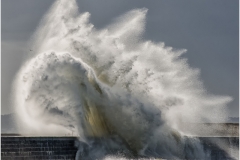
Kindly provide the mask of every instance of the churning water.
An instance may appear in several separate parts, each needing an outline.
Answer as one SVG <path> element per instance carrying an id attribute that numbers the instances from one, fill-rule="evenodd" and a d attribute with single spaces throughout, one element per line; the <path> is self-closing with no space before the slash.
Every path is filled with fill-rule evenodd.
<path id="1" fill-rule="evenodd" d="M 92 159 L 124 159 L 136 157 L 178 159 L 210 159 L 208 150 L 204 149 L 200 139 L 191 137 L 193 133 L 184 131 L 181 126 L 188 122 L 196 123 L 224 121 L 226 117 L 225 108 L 232 98 L 225 96 L 217 96 L 208 94 L 199 78 L 199 70 L 190 68 L 186 60 L 180 56 L 187 50 L 177 50 L 160 43 L 143 40 L 141 37 L 144 30 L 147 9 L 135 9 L 118 18 L 114 23 L 99 31 L 89 21 L 89 13 L 79 13 L 76 0 L 57 0 L 41 22 L 34 36 L 32 46 L 35 54 L 28 59 L 19 71 L 14 86 L 15 98 L 15 106 L 17 110 L 21 129 L 25 132 L 36 134 L 64 134 L 70 131 L 79 136 L 79 150 L 75 158 Z"/>

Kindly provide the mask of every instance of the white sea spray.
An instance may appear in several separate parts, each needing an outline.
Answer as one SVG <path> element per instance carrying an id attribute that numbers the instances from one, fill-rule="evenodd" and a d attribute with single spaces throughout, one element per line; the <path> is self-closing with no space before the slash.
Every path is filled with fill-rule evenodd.
<path id="1" fill-rule="evenodd" d="M 231 97 L 225 96 L 217 96 L 208 94 L 199 78 L 199 70 L 191 68 L 187 63 L 186 59 L 180 56 L 187 51 L 183 49 L 178 50 L 168 47 L 163 43 L 158 43 L 141 39 L 144 29 L 147 9 L 135 9 L 118 18 L 114 23 L 99 31 L 89 21 L 90 13 L 79 13 L 77 5 L 75 0 L 57 0 L 41 22 L 34 36 L 32 46 L 35 53 L 26 62 L 19 71 L 14 85 L 15 97 L 15 107 L 18 113 L 21 129 L 26 133 L 51 135 L 73 133 L 79 136 L 79 140 L 88 144 L 91 155 L 84 155 L 90 159 L 100 157 L 108 159 L 108 150 L 126 150 L 127 154 L 135 154 L 143 156 L 161 157 L 182 159 L 187 158 L 196 158 L 204 159 L 208 158 L 198 138 L 190 138 L 186 136 L 195 132 L 185 132 L 182 126 L 188 122 L 194 123 L 215 122 L 223 121 L 227 118 L 225 113 L 227 104 L 231 101 Z M 103 139 L 101 147 L 96 149 L 94 138 Z M 79 146 L 79 152 L 83 149 Z"/>

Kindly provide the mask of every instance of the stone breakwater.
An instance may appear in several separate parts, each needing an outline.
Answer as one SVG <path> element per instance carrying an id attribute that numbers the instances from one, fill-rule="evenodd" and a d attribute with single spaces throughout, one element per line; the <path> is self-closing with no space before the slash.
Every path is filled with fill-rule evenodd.
<path id="1" fill-rule="evenodd" d="M 87 153 L 89 150 L 88 146 L 83 143 L 76 143 L 76 137 L 26 137 L 10 135 L 10 136 L 2 135 L 1 140 L 1 159 L 6 160 L 30 160 L 34 159 L 38 160 L 41 159 L 64 160 L 71 160 L 75 159 L 78 149 L 77 145 L 82 145 L 83 150 L 80 154 L 82 158 L 91 152 Z M 204 146 L 204 150 L 208 151 L 209 157 L 213 160 L 218 160 L 233 159 L 229 156 L 233 155 L 237 156 L 239 150 L 235 150 L 232 148 L 239 148 L 239 137 L 199 137 Z M 227 145 L 228 151 L 216 145 L 223 143 Z M 140 156 L 135 158 L 141 158 Z M 99 145 L 97 145 L 97 143 L 95 147 Z"/>
<path id="2" fill-rule="evenodd" d="M 76 155 L 77 149 L 76 145 L 75 147 L 75 142 L 76 138 L 74 137 L 31 137 L 11 136 L 2 136 L 1 139 L 1 159 L 4 160 L 34 160 L 44 159 L 59 160 L 74 160 Z"/>

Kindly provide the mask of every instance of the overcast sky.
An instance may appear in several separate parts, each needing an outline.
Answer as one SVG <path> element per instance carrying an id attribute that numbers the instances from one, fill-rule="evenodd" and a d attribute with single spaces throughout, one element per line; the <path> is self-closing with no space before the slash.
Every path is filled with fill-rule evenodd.
<path id="1" fill-rule="evenodd" d="M 166 46 L 171 46 L 178 49 L 184 48 L 189 51 L 183 57 L 187 57 L 190 66 L 201 69 L 201 78 L 209 92 L 218 95 L 227 95 L 231 96 L 235 99 L 229 106 L 229 112 L 230 116 L 238 117 L 239 109 L 239 69 L 239 40 L 239 0 L 198 0 L 106 0 L 78 0 L 80 13 L 87 11 L 91 13 L 91 22 L 98 28 L 102 28 L 111 22 L 117 17 L 130 10 L 136 8 L 148 8 L 147 20 L 146 25 L 146 30 L 143 38 L 151 40 L 165 42 Z M 49 8 L 54 1 L 52 0 L 2 0 L 2 60 L 1 65 L 2 70 L 1 89 L 1 107 L 2 115 L 13 112 L 10 98 L 12 82 L 27 52 L 31 49 L 26 45 L 38 25 L 39 21 Z"/>

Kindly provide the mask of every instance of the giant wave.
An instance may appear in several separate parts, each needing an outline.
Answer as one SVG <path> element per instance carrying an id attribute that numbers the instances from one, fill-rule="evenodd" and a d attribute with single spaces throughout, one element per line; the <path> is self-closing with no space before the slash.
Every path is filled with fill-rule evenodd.
<path id="1" fill-rule="evenodd" d="M 14 86 L 14 101 L 22 132 L 36 134 L 64 134 L 70 131 L 79 136 L 79 144 L 83 143 L 88 146 L 88 154 L 83 154 L 83 148 L 81 144 L 76 158 L 93 159 L 99 158 L 104 159 L 140 157 L 146 157 L 176 159 L 210 159 L 198 138 L 193 138 L 194 132 L 186 131 L 181 128 L 186 122 L 199 123 L 224 121 L 227 117 L 225 112 L 227 103 L 231 102 L 231 97 L 225 96 L 217 96 L 208 94 L 199 78 L 199 70 L 190 68 L 186 60 L 180 56 L 187 51 L 183 49 L 177 50 L 160 43 L 144 40 L 140 37 L 144 31 L 147 9 L 135 9 L 118 18 L 114 23 L 99 31 L 89 21 L 89 13 L 79 13 L 76 0 L 60 0 L 55 2 L 43 19 L 33 38 L 33 45 L 35 55 L 30 56 L 19 71 Z"/>

